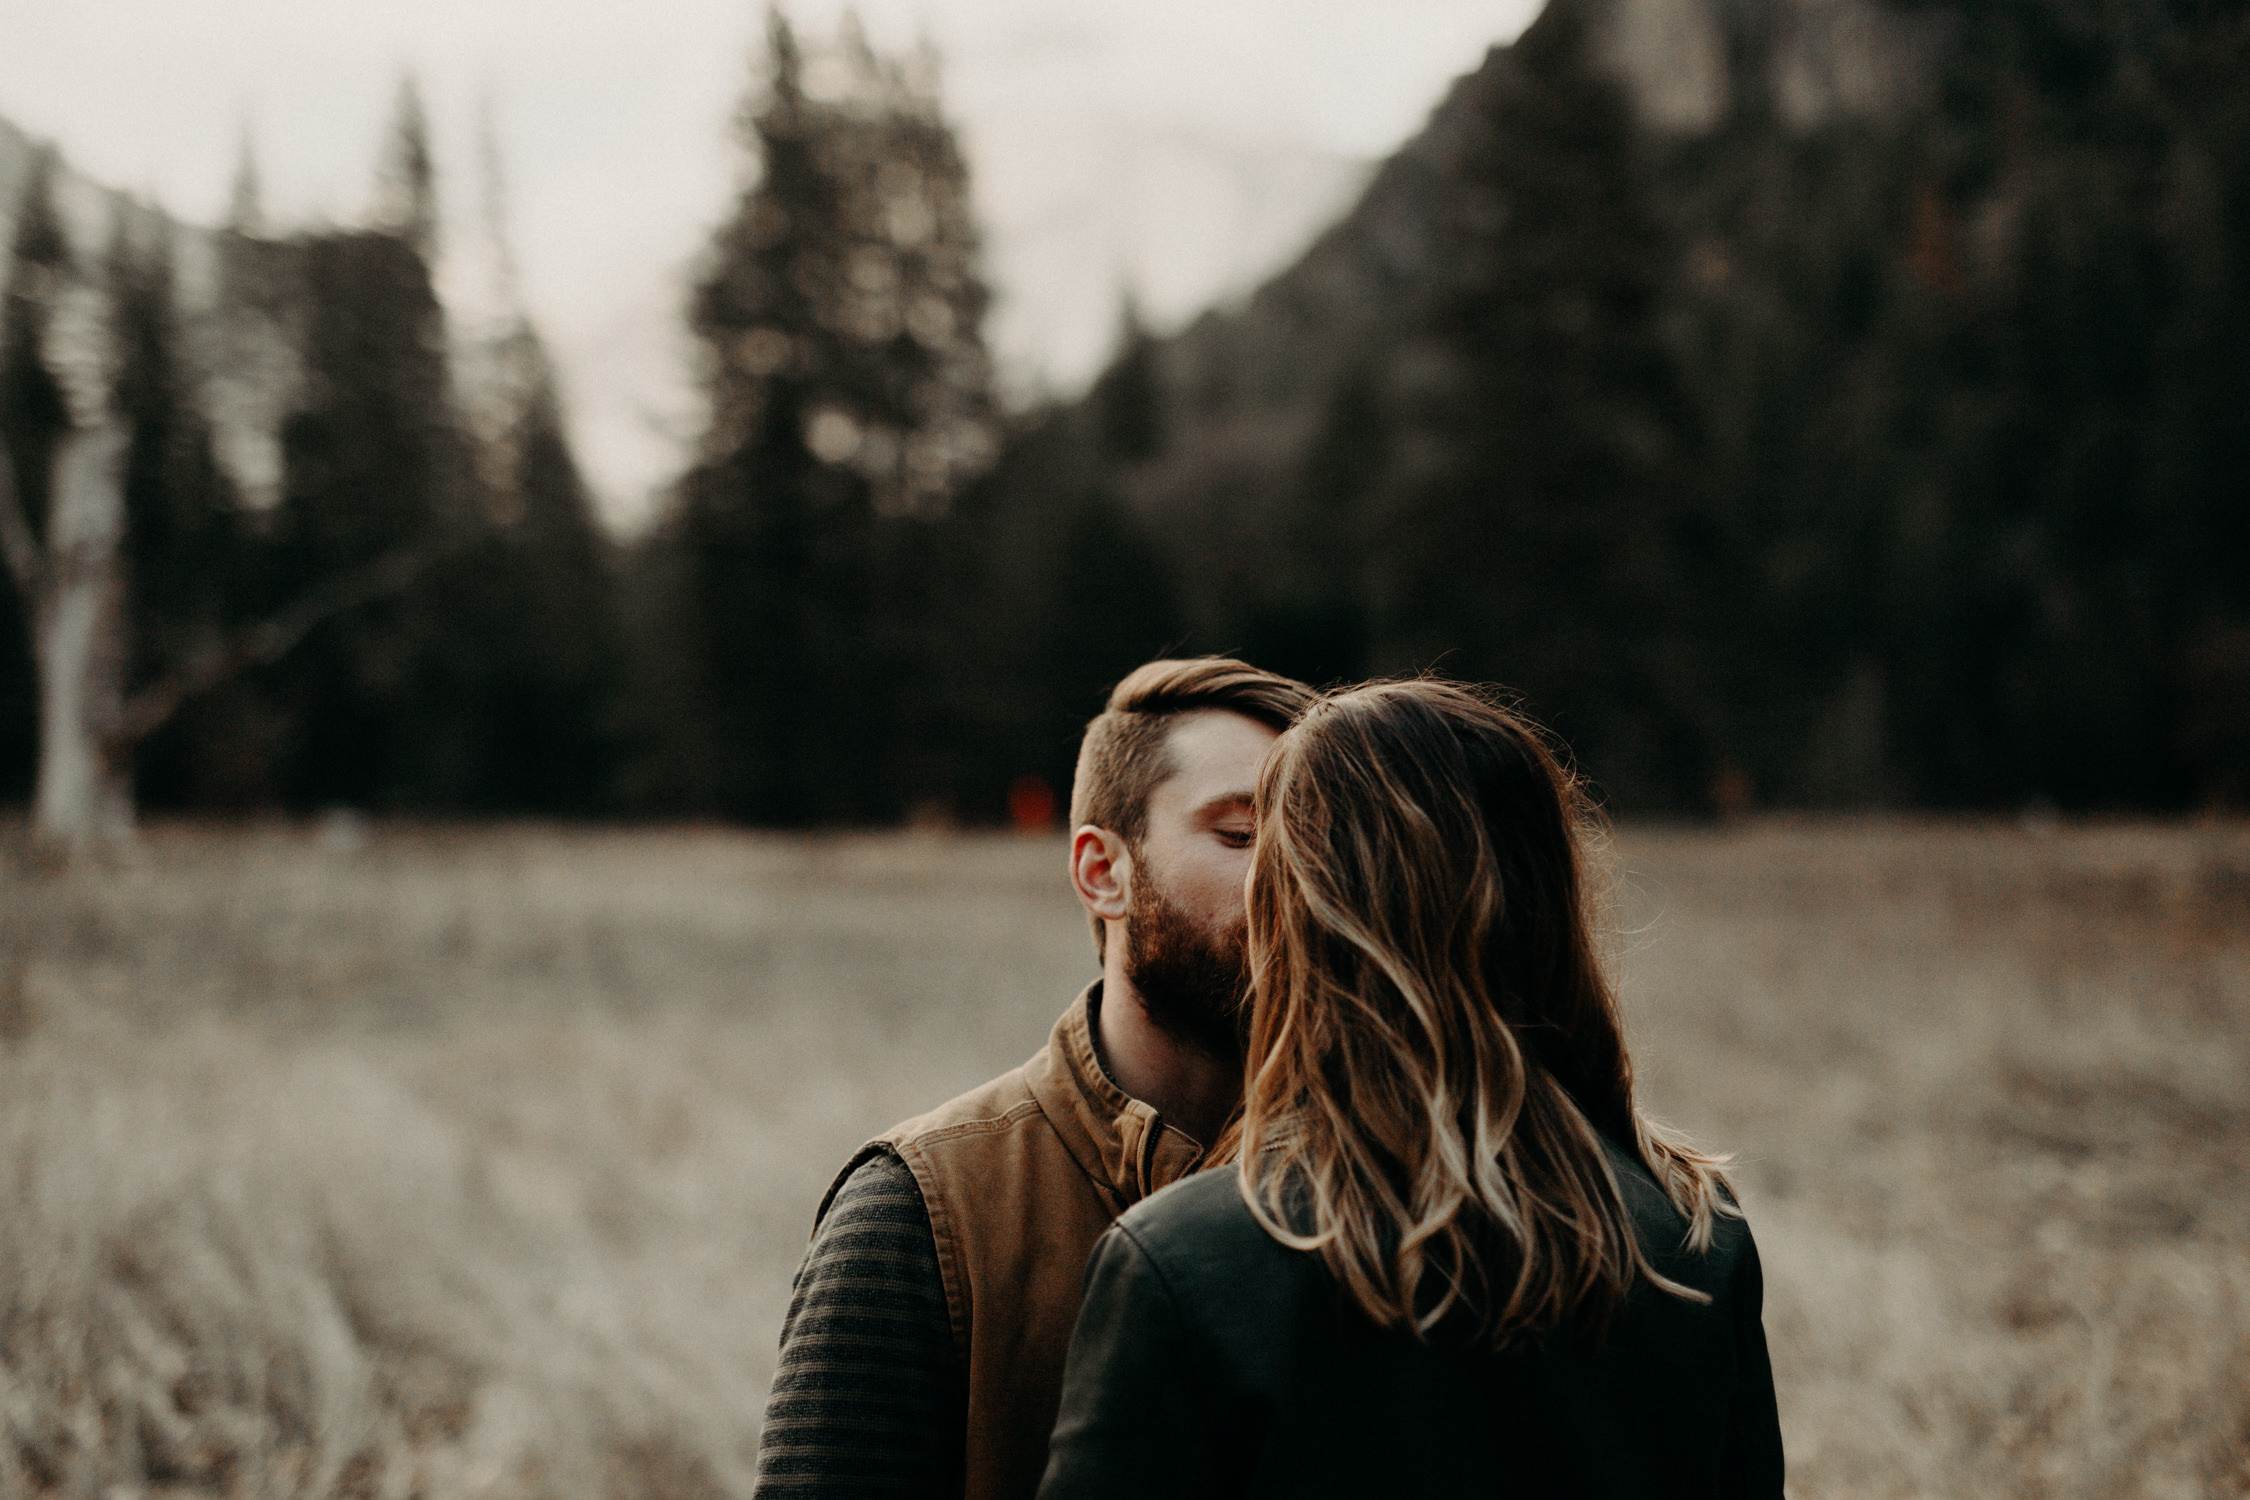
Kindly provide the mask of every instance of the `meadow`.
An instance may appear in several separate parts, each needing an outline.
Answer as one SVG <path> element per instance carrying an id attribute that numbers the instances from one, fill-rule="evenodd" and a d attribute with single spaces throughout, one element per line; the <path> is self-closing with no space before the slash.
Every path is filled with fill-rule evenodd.
<path id="1" fill-rule="evenodd" d="M 124 864 L 57 875 L 0 864 L 0 1494 L 120 1500 L 211 1495 L 699 1500 L 749 1492 L 760 1408 L 791 1273 L 828 1177 L 863 1138 L 1028 1055 L 1094 966 L 1056 840 L 908 833 L 803 839 L 724 831 L 269 824 L 152 826 Z M 1806 1497 L 2250 1495 L 2250 827 L 1767 820 L 1722 828 L 1623 827 L 1609 850 L 1618 963 L 1647 1102 L 1741 1162 L 1735 1175 L 1762 1248 L 1793 1495 Z"/>

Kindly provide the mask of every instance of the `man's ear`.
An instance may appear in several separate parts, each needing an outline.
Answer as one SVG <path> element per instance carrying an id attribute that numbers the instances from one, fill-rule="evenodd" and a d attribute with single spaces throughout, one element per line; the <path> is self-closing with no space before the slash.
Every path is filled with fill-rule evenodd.
<path id="1" fill-rule="evenodd" d="M 1082 904 L 1095 917 L 1110 921 L 1122 921 L 1128 911 L 1132 873 L 1132 858 L 1122 839 L 1109 831 L 1090 824 L 1081 826 L 1072 837 L 1070 873 L 1072 884 Z"/>

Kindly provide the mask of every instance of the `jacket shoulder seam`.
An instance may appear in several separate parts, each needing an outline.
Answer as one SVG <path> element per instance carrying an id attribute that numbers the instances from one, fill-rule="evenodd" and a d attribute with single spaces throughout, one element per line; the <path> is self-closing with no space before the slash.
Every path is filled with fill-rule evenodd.
<path id="1" fill-rule="evenodd" d="M 1112 1225 L 1132 1246 L 1141 1259 L 1150 1269 L 1175 1317 L 1179 1315 L 1183 1304 L 1177 1289 L 1162 1260 L 1134 1228 L 1120 1219 Z"/>
<path id="2" fill-rule="evenodd" d="M 1040 1111 L 1037 1099 L 1023 1099 L 1000 1113 L 952 1123 L 892 1139 L 893 1147 L 924 1147 L 966 1135 L 991 1134 L 1012 1128 L 1027 1114 Z"/>

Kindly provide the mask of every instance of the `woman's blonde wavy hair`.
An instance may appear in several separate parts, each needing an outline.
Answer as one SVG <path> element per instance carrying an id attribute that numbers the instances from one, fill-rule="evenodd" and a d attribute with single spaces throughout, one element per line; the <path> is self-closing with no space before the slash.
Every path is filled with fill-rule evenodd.
<path id="1" fill-rule="evenodd" d="M 1638 1111 L 1616 1000 L 1594 949 L 1584 866 L 1596 816 L 1581 788 L 1535 725 L 1491 697 L 1430 679 L 1374 683 L 1323 697 L 1281 738 L 1260 774 L 1248 912 L 1253 991 L 1245 1105 L 1228 1143 L 1249 1209 L 1278 1241 L 1320 1253 L 1347 1292 L 1377 1323 L 1426 1333 L 1446 1321 L 1494 1344 L 1605 1325 L 1640 1275 L 1677 1296 L 1702 1298 L 1660 1274 L 1644 1253 L 1600 1137 L 1638 1155 L 1688 1223 L 1687 1247 L 1707 1248 L 1717 1216 L 1734 1214 L 1715 1158 L 1671 1134 Z"/>

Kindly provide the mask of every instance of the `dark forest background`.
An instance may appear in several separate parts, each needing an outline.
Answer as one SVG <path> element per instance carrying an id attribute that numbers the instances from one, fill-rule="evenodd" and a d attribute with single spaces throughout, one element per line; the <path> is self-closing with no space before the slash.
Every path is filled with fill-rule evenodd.
<path id="1" fill-rule="evenodd" d="M 1117 676 L 1156 652 L 1229 651 L 1320 683 L 1428 668 L 1521 691 L 1620 809 L 1731 812 L 1753 805 L 2190 810 L 2250 801 L 2250 9 L 2235 0 L 1901 0 L 1890 13 L 1928 45 L 1918 90 L 1883 109 L 1794 121 L 1766 86 L 1758 6 L 1723 7 L 1735 83 L 1716 126 L 1690 135 L 1654 127 L 1595 46 L 1596 5 L 1555 0 L 1534 27 L 1461 80 L 1345 219 L 1246 303 L 1158 339 L 1124 310 L 1117 357 L 1084 398 L 1008 415 L 992 399 L 966 169 L 927 80 L 845 38 L 856 84 L 839 98 L 806 94 L 797 42 L 779 21 L 740 125 L 755 173 L 707 255 L 687 319 L 703 353 L 712 423 L 654 532 L 626 545 L 600 531 L 572 459 L 560 398 L 528 323 L 512 356 L 533 393 L 500 443 L 462 415 L 433 277 L 434 219 L 270 239 L 247 221 L 226 230 L 229 272 L 305 307 L 306 396 L 284 427 L 281 501 L 252 509 L 227 487 L 183 375 L 161 254 L 111 267 L 130 328 L 122 390 L 137 423 L 127 483 L 135 677 L 153 678 L 201 641 L 418 538 L 437 560 L 405 587 L 325 621 L 294 652 L 205 693 L 139 749 L 143 806 L 704 816 L 783 826 L 1033 814 L 1067 783 L 1078 731 Z M 66 409 L 36 353 L 41 269 L 64 251 L 38 172 L 20 205 L 0 355 L 0 428 L 34 520 Z M 20 600 L 0 599 L 0 799 L 27 797 L 36 762 L 36 702 Z M 410 118 L 393 153 L 425 191 L 428 155 Z"/>

